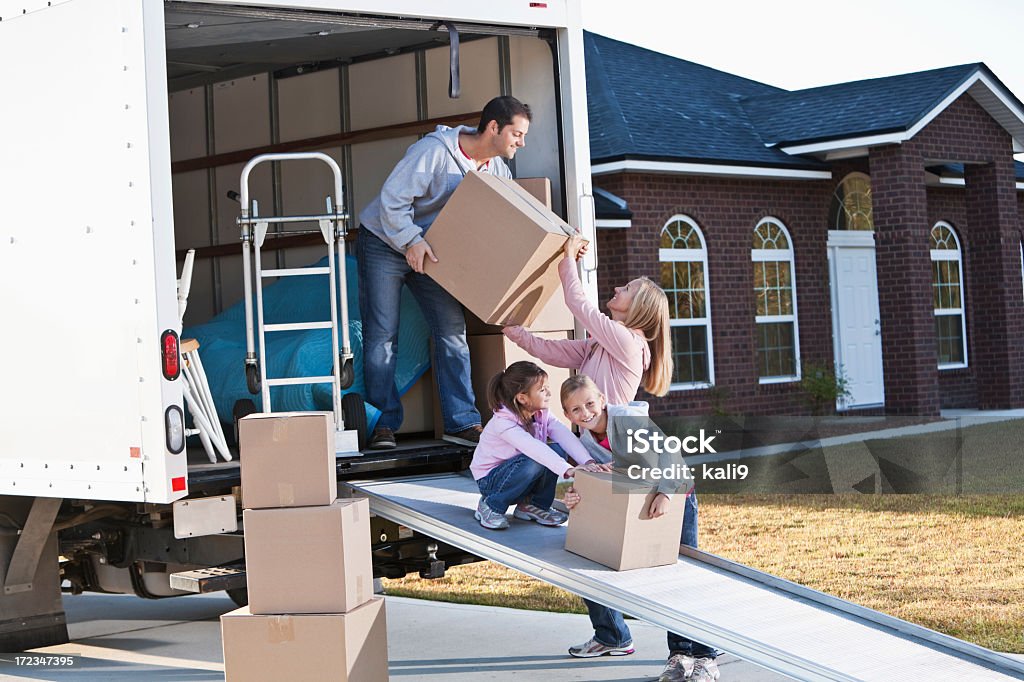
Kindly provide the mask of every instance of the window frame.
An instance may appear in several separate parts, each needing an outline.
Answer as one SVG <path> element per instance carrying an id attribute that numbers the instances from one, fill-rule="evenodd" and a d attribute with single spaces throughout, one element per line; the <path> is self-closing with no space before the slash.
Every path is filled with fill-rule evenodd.
<path id="1" fill-rule="evenodd" d="M 775 376 L 761 377 L 758 369 L 758 381 L 760 385 L 799 382 L 802 378 L 802 369 L 800 352 L 795 255 L 791 234 L 783 221 L 773 216 L 764 216 L 755 226 L 751 232 L 755 233 L 764 224 L 773 223 L 781 229 L 787 240 L 789 246 L 787 250 L 771 249 L 751 249 L 751 263 L 760 262 L 787 262 L 790 270 L 789 277 L 792 293 L 792 315 L 757 315 L 756 302 L 754 311 L 755 326 L 761 324 L 770 323 L 793 322 L 794 364 L 795 374 Z M 757 348 L 757 339 L 755 335 L 755 353 Z"/>
<path id="2" fill-rule="evenodd" d="M 708 251 L 702 229 L 694 219 L 684 214 L 676 214 L 664 222 L 658 234 L 659 246 L 659 267 L 662 263 L 697 262 L 702 264 L 704 276 L 704 290 L 705 318 L 673 318 L 670 305 L 670 327 L 691 327 L 705 325 L 706 335 L 708 370 L 708 382 L 673 382 L 670 386 L 669 391 L 695 390 L 710 388 L 715 385 L 715 372 L 710 283 L 708 264 Z M 669 226 L 677 222 L 683 222 L 695 231 L 701 245 L 701 249 L 672 249 L 660 248 L 661 237 Z"/>
<path id="3" fill-rule="evenodd" d="M 945 261 L 956 261 L 958 266 L 959 288 L 959 308 L 937 308 L 933 308 L 933 317 L 959 315 L 961 323 L 963 362 L 944 363 L 937 361 L 937 368 L 941 371 L 967 368 L 969 366 L 968 341 L 966 326 L 965 283 L 963 275 L 963 247 L 958 233 L 954 226 L 947 221 L 939 220 L 934 223 L 929 233 L 929 243 L 932 233 L 938 227 L 945 227 L 953 237 L 956 244 L 956 249 L 930 249 L 930 262 Z M 935 280 L 933 274 L 931 286 L 935 288 Z M 938 347 L 935 348 L 938 356 Z M 932 296 L 934 305 L 934 292 Z"/>

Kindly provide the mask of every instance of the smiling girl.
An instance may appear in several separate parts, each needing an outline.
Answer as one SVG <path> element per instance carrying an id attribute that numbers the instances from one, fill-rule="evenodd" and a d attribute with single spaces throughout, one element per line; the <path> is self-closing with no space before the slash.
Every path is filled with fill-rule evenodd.
<path id="1" fill-rule="evenodd" d="M 482 495 L 474 517 L 487 529 L 503 529 L 509 526 L 506 514 L 509 506 L 517 504 L 513 517 L 522 520 L 531 520 L 546 526 L 558 526 L 566 520 L 566 515 L 551 508 L 558 480 L 572 478 L 575 469 L 546 444 L 549 438 L 560 445 L 581 468 L 595 471 L 607 469 L 596 462 L 570 430 L 550 415 L 548 410 L 551 394 L 546 371 L 532 362 L 519 361 L 492 377 L 488 387 L 488 402 L 494 414 L 483 430 L 470 467 Z"/>

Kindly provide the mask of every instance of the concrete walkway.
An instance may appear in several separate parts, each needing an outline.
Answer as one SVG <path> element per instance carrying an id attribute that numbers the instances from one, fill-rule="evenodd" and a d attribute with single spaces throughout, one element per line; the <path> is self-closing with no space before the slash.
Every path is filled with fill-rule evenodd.
<path id="1" fill-rule="evenodd" d="M 467 680 L 577 680 L 622 682 L 657 678 L 666 655 L 664 631 L 646 624 L 630 620 L 638 653 L 626 657 L 577 660 L 566 656 L 565 648 L 591 636 L 587 616 L 432 602 L 387 596 L 390 670 L 391 679 L 436 682 Z M 218 616 L 235 607 L 222 593 L 149 601 L 126 595 L 89 594 L 63 597 L 72 643 L 33 652 L 55 656 L 67 654 L 76 656 L 71 668 L 31 668 L 0 661 L 0 680 L 53 680 L 135 682 L 186 680 L 193 682 L 224 679 Z M 726 655 L 719 659 L 723 681 L 775 682 L 787 679 Z M 12 655 L 0 655 L 0 659 L 12 659 Z"/>

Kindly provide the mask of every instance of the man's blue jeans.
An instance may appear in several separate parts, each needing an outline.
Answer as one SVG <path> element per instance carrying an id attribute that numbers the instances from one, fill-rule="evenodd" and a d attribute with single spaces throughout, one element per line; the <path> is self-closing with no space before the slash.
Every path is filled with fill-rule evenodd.
<path id="1" fill-rule="evenodd" d="M 549 509 L 554 499 L 556 485 L 558 478 L 556 474 L 524 454 L 518 454 L 500 464 L 477 482 L 485 503 L 494 511 L 505 514 L 510 506 L 526 498 L 530 498 L 531 503 L 543 509 Z"/>
<path id="2" fill-rule="evenodd" d="M 607 646 L 622 647 L 632 642 L 632 637 L 621 613 L 607 607 L 584 599 L 588 610 L 597 641 Z M 667 636 L 669 654 L 681 653 L 698 658 L 704 657 L 711 658 L 717 657 L 718 653 L 715 649 L 668 631 Z M 696 548 L 698 544 L 698 506 L 695 492 L 686 499 L 681 536 L 681 544 Z"/>
<path id="3" fill-rule="evenodd" d="M 362 322 L 365 400 L 382 412 L 377 425 L 396 430 L 402 425 L 404 413 L 394 381 L 398 347 L 399 317 L 402 287 L 406 284 L 417 301 L 432 332 L 433 346 L 432 365 L 440 393 L 445 433 L 456 433 L 481 423 L 471 384 L 470 361 L 464 313 L 461 304 L 431 278 L 410 269 L 403 254 L 397 252 L 365 228 L 358 230 L 356 247 L 359 281 L 359 299 Z"/>

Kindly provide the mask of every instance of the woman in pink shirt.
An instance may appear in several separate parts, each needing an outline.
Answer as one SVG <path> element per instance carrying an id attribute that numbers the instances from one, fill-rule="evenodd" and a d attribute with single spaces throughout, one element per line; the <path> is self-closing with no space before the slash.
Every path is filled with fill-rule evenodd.
<path id="1" fill-rule="evenodd" d="M 667 393 L 671 382 L 672 368 L 668 302 L 664 291 L 648 278 L 640 277 L 617 289 L 607 304 L 609 315 L 605 315 L 586 297 L 574 262 L 586 251 L 579 237 L 574 237 L 566 242 L 565 258 L 558 264 L 566 305 L 589 333 L 587 340 L 547 340 L 539 338 L 520 326 L 505 327 L 502 331 L 508 338 L 539 360 L 548 364 L 577 370 L 589 376 L 611 404 L 626 404 L 634 400 L 641 385 L 649 393 L 660 396 Z"/>
<path id="2" fill-rule="evenodd" d="M 469 467 L 481 491 L 481 498 L 474 516 L 487 529 L 503 529 L 509 527 L 505 513 L 512 504 L 517 505 L 513 515 L 517 519 L 534 521 L 542 525 L 555 526 L 565 522 L 568 516 L 551 508 L 558 479 L 572 478 L 575 469 L 546 444 L 549 438 L 562 447 L 569 456 L 583 468 L 594 470 L 611 469 L 597 464 L 581 443 L 568 428 L 549 415 L 548 408 L 551 394 L 546 372 L 534 363 L 520 360 L 494 376 L 488 385 L 488 402 L 494 414 L 483 430 Z"/>

